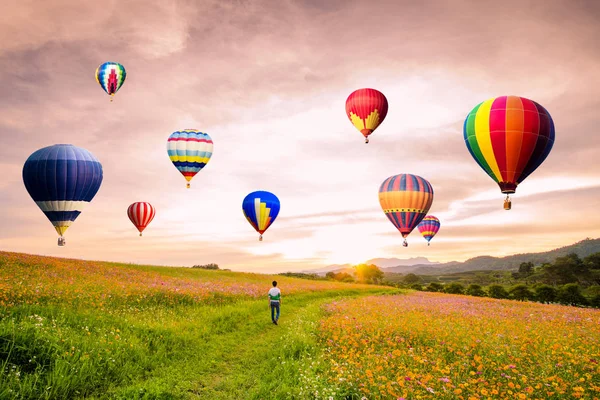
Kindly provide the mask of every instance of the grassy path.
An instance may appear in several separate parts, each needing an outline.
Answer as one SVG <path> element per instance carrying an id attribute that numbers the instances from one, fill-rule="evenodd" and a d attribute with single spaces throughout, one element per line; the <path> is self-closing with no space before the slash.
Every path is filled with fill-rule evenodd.
<path id="1" fill-rule="evenodd" d="M 318 350 L 312 334 L 322 314 L 321 305 L 332 300 L 370 294 L 389 293 L 393 290 L 373 288 L 375 290 L 333 291 L 298 294 L 284 298 L 281 311 L 280 324 L 276 326 L 271 323 L 267 300 L 249 301 L 218 307 L 187 307 L 180 316 L 171 316 L 169 323 L 177 320 L 176 326 L 167 326 L 163 334 L 168 332 L 178 338 L 177 345 L 160 348 L 153 356 L 152 370 L 142 376 L 138 374 L 109 387 L 103 392 L 96 392 L 85 398 L 107 399 L 301 399 L 299 373 L 301 365 Z M 155 335 L 154 328 L 161 325 L 160 321 L 149 329 L 150 336 Z M 148 322 L 138 320 L 137 324 L 148 326 Z"/>

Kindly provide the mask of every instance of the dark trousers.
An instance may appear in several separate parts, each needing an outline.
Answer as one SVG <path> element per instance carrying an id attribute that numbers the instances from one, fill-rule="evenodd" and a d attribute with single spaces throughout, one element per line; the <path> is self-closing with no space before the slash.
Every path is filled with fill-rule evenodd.
<path id="1" fill-rule="evenodd" d="M 279 319 L 280 311 L 280 303 L 278 302 L 272 302 L 270 303 L 271 309 L 271 315 L 272 321 L 276 321 Z M 276 316 L 275 313 L 275 309 L 276 311 Z"/>

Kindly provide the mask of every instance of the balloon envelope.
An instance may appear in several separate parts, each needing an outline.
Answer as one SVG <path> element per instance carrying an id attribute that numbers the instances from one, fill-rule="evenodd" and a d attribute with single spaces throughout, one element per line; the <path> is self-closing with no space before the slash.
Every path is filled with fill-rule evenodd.
<path id="1" fill-rule="evenodd" d="M 499 185 L 501 192 L 506 194 L 515 193 L 517 185 L 537 169 L 550 153 L 555 139 L 555 130 L 553 120 L 546 109 L 534 101 L 519 96 L 502 96 L 487 100 L 479 104 L 472 110 L 464 121 L 463 134 L 466 146 L 471 155 L 482 169 Z"/>
<path id="2" fill-rule="evenodd" d="M 242 208 L 244 215 L 248 221 L 257 232 L 261 234 L 260 238 L 262 239 L 262 235 L 270 226 L 275 220 L 280 210 L 280 201 L 274 194 L 266 191 L 256 191 L 247 195 L 244 199 L 242 204 Z"/>
<path id="3" fill-rule="evenodd" d="M 103 178 L 103 167 L 93 154 L 85 149 L 68 144 L 57 144 L 37 150 L 29 156 L 24 165 L 22 173 L 24 185 L 29 194 L 53 225 L 61 237 L 80 214 L 84 208 L 94 197 L 100 188 Z"/>
<path id="4" fill-rule="evenodd" d="M 364 88 L 352 92 L 347 99 L 345 107 L 347 116 L 357 130 L 361 132 L 365 138 L 365 142 L 368 143 L 368 136 L 382 123 L 386 116 L 388 111 L 388 103 L 385 95 L 376 89 Z"/>
<path id="5" fill-rule="evenodd" d="M 105 62 L 98 67 L 95 75 L 97 81 L 105 92 L 111 96 L 111 100 L 112 102 L 112 97 L 120 88 L 123 84 L 126 78 L 126 71 L 122 64 L 114 62 Z"/>
<path id="6" fill-rule="evenodd" d="M 432 186 L 427 180 L 419 176 L 410 174 L 399 174 L 387 178 L 381 185 L 379 191 L 379 198 L 380 204 L 385 214 L 389 220 L 399 231 L 405 239 L 422 220 L 426 215 L 433 201 L 434 193 Z"/>
<path id="7" fill-rule="evenodd" d="M 177 169 L 184 177 L 188 181 L 187 188 L 191 187 L 189 183 L 196 174 L 206 166 L 212 156 L 213 150 L 213 142 L 211 138 L 208 134 L 192 129 L 185 129 L 185 130 L 173 132 L 169 137 L 167 143 L 167 151 L 170 159 Z"/>
<path id="8" fill-rule="evenodd" d="M 142 236 L 142 232 L 153 219 L 155 215 L 155 209 L 150 203 L 146 202 L 135 202 L 130 205 L 127 210 L 127 214 L 132 223 L 134 224 L 140 233 L 140 236 Z"/>
<path id="9" fill-rule="evenodd" d="M 417 227 L 422 236 L 427 240 L 428 244 L 431 240 L 437 233 L 440 227 L 440 223 L 439 219 L 432 215 L 427 215 L 419 224 Z"/>

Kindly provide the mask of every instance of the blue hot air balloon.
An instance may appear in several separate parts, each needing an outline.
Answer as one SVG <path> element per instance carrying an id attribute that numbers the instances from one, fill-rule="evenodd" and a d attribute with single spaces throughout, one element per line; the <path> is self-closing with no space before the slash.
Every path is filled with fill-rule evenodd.
<path id="1" fill-rule="evenodd" d="M 259 241 L 262 241 L 262 234 L 269 228 L 276 218 L 280 210 L 280 200 L 273 194 L 266 191 L 256 191 L 247 195 L 244 199 L 242 205 L 243 212 L 247 220 L 260 235 Z"/>
<path id="2" fill-rule="evenodd" d="M 58 246 L 65 246 L 64 233 L 80 214 L 86 204 L 92 200 L 100 188 L 103 178 L 102 165 L 92 153 L 85 149 L 68 144 L 57 144 L 37 150 L 29 156 L 24 165 L 22 173 L 24 184 L 29 194 L 53 225 L 60 236 L 58 240 Z"/>

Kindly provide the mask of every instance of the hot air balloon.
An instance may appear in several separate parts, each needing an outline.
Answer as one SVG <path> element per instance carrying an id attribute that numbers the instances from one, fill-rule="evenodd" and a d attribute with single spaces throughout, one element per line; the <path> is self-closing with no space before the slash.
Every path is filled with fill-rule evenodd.
<path id="1" fill-rule="evenodd" d="M 126 73 L 125 68 L 121 64 L 114 62 L 106 62 L 97 67 L 95 76 L 97 81 L 105 92 L 110 95 L 110 101 L 112 102 L 115 94 L 123 84 L 126 78 Z"/>
<path id="2" fill-rule="evenodd" d="M 209 161 L 213 152 L 213 142 L 211 138 L 208 134 L 192 129 L 185 129 L 185 130 L 173 132 L 168 138 L 167 147 L 169 158 L 188 182 L 186 188 L 190 188 L 190 181 Z"/>
<path id="3" fill-rule="evenodd" d="M 475 107 L 466 118 L 464 124 L 464 138 L 467 148 L 471 155 L 479 165 L 499 186 L 502 193 L 506 194 L 504 209 L 511 210 L 511 204 L 509 194 L 515 193 L 517 185 L 537 169 L 546 158 L 552 149 L 555 137 L 555 130 L 553 120 L 546 109 L 534 101 L 519 96 L 501 96 L 484 101 Z"/>
<path id="4" fill-rule="evenodd" d="M 65 246 L 64 233 L 80 214 L 86 204 L 92 200 L 100 188 L 103 178 L 103 167 L 93 154 L 85 149 L 68 144 L 57 144 L 37 150 L 29 156 L 24 165 L 22 175 L 25 187 L 29 194 L 53 225 L 60 236 L 58 240 L 58 246 Z"/>
<path id="5" fill-rule="evenodd" d="M 155 215 L 155 209 L 150 203 L 146 202 L 135 202 L 130 205 L 127 210 L 127 214 L 132 223 L 135 225 L 139 232 L 139 236 L 142 236 L 142 232 L 153 219 Z"/>
<path id="6" fill-rule="evenodd" d="M 388 103 L 386 97 L 379 90 L 368 88 L 363 88 L 355 91 L 350 94 L 346 101 L 346 113 L 352 124 L 365 136 L 365 143 L 369 143 L 368 136 L 382 123 L 386 116 L 388 111 Z"/>
<path id="7" fill-rule="evenodd" d="M 412 231 L 423 219 L 426 215 L 433 201 L 434 193 L 432 186 L 427 180 L 419 176 L 410 174 L 399 174 L 387 178 L 381 185 L 379 189 L 379 198 L 380 204 L 386 216 L 399 231 L 404 239 L 403 246 L 408 247 L 407 237 Z"/>
<path id="8" fill-rule="evenodd" d="M 417 227 L 422 236 L 426 239 L 429 247 L 431 239 L 436 235 L 440 227 L 440 223 L 439 219 L 432 215 L 426 215 Z"/>
<path id="9" fill-rule="evenodd" d="M 242 205 L 242 209 L 245 216 L 248 221 L 256 231 L 260 234 L 259 241 L 263 239 L 262 235 L 271 225 L 275 220 L 280 210 L 280 201 L 274 194 L 266 191 L 256 191 L 247 195 L 244 199 Z"/>

